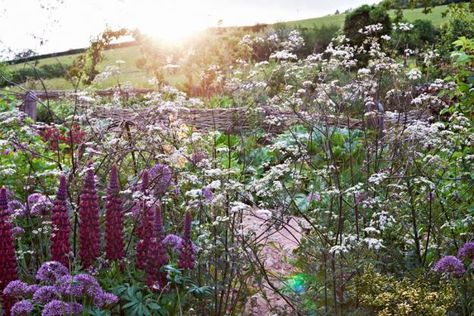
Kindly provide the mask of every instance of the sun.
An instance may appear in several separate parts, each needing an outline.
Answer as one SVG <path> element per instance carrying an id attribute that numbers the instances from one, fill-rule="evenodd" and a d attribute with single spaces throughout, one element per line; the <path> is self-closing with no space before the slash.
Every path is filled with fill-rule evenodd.
<path id="1" fill-rule="evenodd" d="M 213 24 L 207 15 L 200 11 L 201 8 L 197 5 L 198 1 L 194 2 L 187 2 L 185 7 L 180 8 L 171 6 L 163 7 L 157 4 L 155 5 L 151 4 L 141 10 L 141 14 L 136 18 L 135 25 L 139 30 L 148 35 L 169 43 L 178 43 L 209 27 Z M 180 2 L 178 1 L 175 5 L 177 6 Z M 181 2 L 183 6 L 185 5 Z"/>

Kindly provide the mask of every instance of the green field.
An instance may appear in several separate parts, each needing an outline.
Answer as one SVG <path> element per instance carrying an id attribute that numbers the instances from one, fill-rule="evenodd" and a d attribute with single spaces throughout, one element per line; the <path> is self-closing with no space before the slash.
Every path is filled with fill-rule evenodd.
<path id="1" fill-rule="evenodd" d="M 113 86 L 119 82 L 123 84 L 129 83 L 134 86 L 139 87 L 150 87 L 148 81 L 151 77 L 136 66 L 136 62 L 140 53 L 139 48 L 135 46 L 131 46 L 107 50 L 104 54 L 104 60 L 99 66 L 99 71 L 105 70 L 107 66 L 116 65 L 117 59 L 126 62 L 119 65 L 121 74 L 114 77 L 110 77 L 106 80 L 95 86 L 98 88 L 105 88 Z M 291 27 L 308 27 L 326 25 L 335 25 L 342 26 L 346 15 L 344 14 L 338 14 L 309 19 L 285 22 L 283 23 Z M 439 6 L 433 8 L 431 13 L 425 15 L 421 9 L 408 9 L 404 10 L 404 17 L 411 22 L 417 19 L 427 19 L 432 21 L 434 25 L 440 26 L 443 20 L 442 13 L 446 10 L 447 6 Z M 38 61 L 10 66 L 12 70 L 22 67 L 30 67 L 34 62 L 38 65 L 57 63 L 68 65 L 72 63 L 73 59 L 77 57 L 77 54 L 65 56 L 46 58 Z M 46 79 L 44 82 L 48 89 L 71 89 L 73 85 L 64 78 Z M 184 79 L 184 75 L 179 73 L 171 75 L 166 77 L 168 82 L 171 84 L 183 83 Z M 33 89 L 41 89 L 41 85 L 37 82 L 26 83 L 26 88 Z M 394 11 L 390 13 L 394 16 Z"/>
<path id="2" fill-rule="evenodd" d="M 446 11 L 448 5 L 443 5 L 432 8 L 432 12 L 428 14 L 424 14 L 422 8 L 412 9 L 404 9 L 404 17 L 407 21 L 412 22 L 418 19 L 424 19 L 431 20 L 435 26 L 440 26 L 443 21 L 442 13 Z M 343 26 L 346 14 L 338 14 L 336 15 L 329 15 L 321 17 L 301 20 L 285 22 L 285 24 L 295 27 L 299 26 L 302 27 L 308 27 L 324 25 L 332 25 Z M 391 10 L 390 13 L 392 17 L 395 15 L 395 11 Z"/>

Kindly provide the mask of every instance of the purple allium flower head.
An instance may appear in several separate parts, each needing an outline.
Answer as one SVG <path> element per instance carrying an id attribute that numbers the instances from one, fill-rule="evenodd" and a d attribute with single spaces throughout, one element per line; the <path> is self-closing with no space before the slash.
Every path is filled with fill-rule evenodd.
<path id="1" fill-rule="evenodd" d="M 175 250 L 179 250 L 181 246 L 182 242 L 182 238 L 180 236 L 173 234 L 168 234 L 163 240 L 162 242 L 165 247 L 172 247 L 174 251 Z"/>
<path id="2" fill-rule="evenodd" d="M 11 309 L 11 316 L 26 316 L 31 314 L 33 310 L 34 307 L 32 303 L 28 300 L 21 300 L 14 304 Z"/>
<path id="3" fill-rule="evenodd" d="M 31 284 L 33 285 L 29 285 L 27 289 L 26 294 L 29 296 L 31 296 L 42 286 L 38 284 Z"/>
<path id="4" fill-rule="evenodd" d="M 172 177 L 172 172 L 169 166 L 162 164 L 157 164 L 152 167 L 149 171 L 151 182 L 154 192 L 158 197 L 162 197 L 167 191 L 169 186 L 171 185 Z"/>
<path id="5" fill-rule="evenodd" d="M 307 200 L 310 204 L 313 201 L 320 201 L 321 199 L 321 197 L 319 193 L 315 192 L 310 192 L 307 197 Z"/>
<path id="6" fill-rule="evenodd" d="M 15 237 L 23 235 L 25 232 L 25 231 L 22 227 L 18 226 L 16 226 L 12 228 L 12 233 L 14 238 Z"/>
<path id="7" fill-rule="evenodd" d="M 83 309 L 81 304 L 75 303 L 67 303 L 63 301 L 57 300 L 53 300 L 44 306 L 42 313 L 42 316 L 52 316 L 73 315 L 77 315 L 81 313 Z"/>
<path id="8" fill-rule="evenodd" d="M 114 304 L 118 302 L 118 297 L 115 295 L 114 294 L 102 291 L 101 290 L 94 298 L 94 305 L 98 307 L 102 307 L 106 305 L 109 305 Z"/>
<path id="9" fill-rule="evenodd" d="M 51 237 L 51 256 L 53 261 L 58 261 L 67 267 L 69 264 L 68 256 L 70 251 L 70 246 L 69 239 L 71 230 L 69 220 L 67 208 L 67 184 L 65 176 L 63 174 L 60 179 L 59 187 L 57 193 L 52 212 L 52 217 L 53 231 Z"/>
<path id="10" fill-rule="evenodd" d="M 474 242 L 466 242 L 461 249 L 459 249 L 457 256 L 460 259 L 465 260 L 469 260 L 474 261 Z"/>
<path id="11" fill-rule="evenodd" d="M 213 194 L 211 188 L 208 186 L 206 186 L 202 188 L 202 194 L 205 199 L 209 202 L 211 202 L 213 198 Z"/>
<path id="12" fill-rule="evenodd" d="M 79 230 L 80 244 L 79 253 L 83 267 L 86 268 L 90 267 L 99 256 L 100 254 L 100 233 L 99 210 L 98 200 L 97 196 L 94 170 L 89 165 L 80 198 L 80 208 L 79 212 L 80 222 Z"/>
<path id="13" fill-rule="evenodd" d="M 13 304 L 13 301 L 11 297 L 3 294 L 3 291 L 9 283 L 17 278 L 16 256 L 12 229 L 13 227 L 10 221 L 10 214 L 8 210 L 7 192 L 4 187 L 0 189 L 0 299 L 3 303 L 3 308 L 6 315 L 10 314 L 10 309 Z"/>
<path id="14" fill-rule="evenodd" d="M 27 295 L 28 293 L 28 284 L 25 283 L 20 280 L 15 280 L 10 282 L 9 283 L 5 288 L 4 287 L 3 294 L 4 294 L 11 297 L 19 298 Z"/>
<path id="15" fill-rule="evenodd" d="M 28 196 L 28 203 L 30 207 L 30 214 L 36 216 L 47 215 L 53 205 L 49 199 L 45 196 L 41 194 L 37 193 L 34 193 Z"/>
<path id="16" fill-rule="evenodd" d="M 106 240 L 106 258 L 110 260 L 119 260 L 125 257 L 123 231 L 123 208 L 122 201 L 119 194 L 119 187 L 118 170 L 116 166 L 112 166 L 109 185 L 107 191 L 106 218 L 105 238 Z"/>
<path id="17" fill-rule="evenodd" d="M 193 269 L 195 264 L 195 253 L 191 239 L 191 230 L 192 220 L 191 213 L 187 212 L 185 216 L 184 224 L 184 228 L 182 240 L 183 240 L 181 246 L 179 250 L 179 254 L 178 267 L 182 269 Z"/>
<path id="18" fill-rule="evenodd" d="M 69 274 L 68 269 L 64 265 L 59 262 L 54 261 L 50 261 L 42 264 L 38 270 L 36 274 L 36 279 L 39 281 L 44 282 L 48 284 L 53 284 L 59 280 L 62 277 Z"/>
<path id="19" fill-rule="evenodd" d="M 17 200 L 10 200 L 8 203 L 8 212 L 11 214 L 9 215 L 13 214 L 18 217 L 23 217 L 27 215 L 27 210 L 26 206 L 19 201 Z"/>
<path id="20" fill-rule="evenodd" d="M 41 287 L 33 294 L 33 300 L 38 303 L 43 304 L 45 304 L 55 299 L 56 299 L 60 298 L 60 294 L 57 286 L 50 285 L 46 285 Z"/>
<path id="21" fill-rule="evenodd" d="M 445 256 L 435 263 L 433 270 L 439 273 L 446 273 L 451 275 L 455 277 L 460 277 L 465 273 L 465 269 L 463 264 L 459 259 L 454 256 Z"/>

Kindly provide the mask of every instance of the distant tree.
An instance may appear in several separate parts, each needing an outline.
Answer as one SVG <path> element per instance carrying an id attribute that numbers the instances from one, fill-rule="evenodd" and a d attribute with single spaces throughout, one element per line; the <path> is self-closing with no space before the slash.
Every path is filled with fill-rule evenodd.
<path id="1" fill-rule="evenodd" d="M 336 10 L 335 15 L 339 15 L 340 13 L 340 11 L 338 10 Z"/>
<path id="2" fill-rule="evenodd" d="M 391 21 L 389 16 L 386 10 L 381 7 L 372 5 L 373 6 L 364 5 L 349 13 L 346 17 L 344 25 L 343 31 L 345 35 L 353 44 L 357 45 L 361 45 L 365 39 L 365 35 L 362 34 L 358 31 L 362 29 L 366 26 L 380 23 L 384 28 L 375 35 L 379 36 L 391 33 Z"/>
<path id="3" fill-rule="evenodd" d="M 16 54 L 15 53 L 14 59 L 21 59 L 31 57 L 37 55 L 37 54 L 34 50 L 30 49 L 26 49 L 26 50 L 20 52 Z"/>

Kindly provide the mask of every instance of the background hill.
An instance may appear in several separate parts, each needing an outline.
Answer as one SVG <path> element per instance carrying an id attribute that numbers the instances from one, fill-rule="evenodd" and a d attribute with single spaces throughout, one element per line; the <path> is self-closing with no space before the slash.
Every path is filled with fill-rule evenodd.
<path id="1" fill-rule="evenodd" d="M 104 59 L 99 66 L 99 71 L 103 71 L 112 66 L 119 67 L 119 73 L 110 77 L 104 81 L 96 84 L 96 88 L 105 88 L 113 86 L 119 82 L 123 84 L 129 83 L 137 87 L 152 87 L 148 80 L 152 77 L 137 66 L 137 61 L 141 55 L 140 48 L 136 45 L 121 47 L 109 49 L 104 52 Z M 308 19 L 275 23 L 279 26 L 295 28 L 299 27 L 304 28 L 327 26 L 336 26 L 340 28 L 343 26 L 346 14 L 342 13 Z M 80 53 L 76 53 L 64 56 L 41 58 L 35 60 L 8 66 L 11 71 L 25 71 L 34 64 L 37 68 L 46 65 L 56 66 L 63 65 L 65 69 Z M 418 19 L 428 20 L 432 22 L 434 26 L 439 27 L 443 21 L 442 13 L 448 9 L 446 5 L 433 7 L 430 14 L 424 14 L 422 8 L 408 9 L 403 9 L 404 17 L 407 21 L 412 22 Z M 73 85 L 65 79 L 60 77 L 43 80 L 48 89 L 71 89 Z M 166 81 L 172 84 L 179 84 L 185 82 L 185 76 L 179 71 L 166 75 Z M 33 89 L 42 89 L 38 82 L 31 81 L 23 84 L 25 87 Z M 391 9 L 390 16 L 395 17 L 395 11 Z M 225 31 L 235 30 L 240 28 L 229 28 Z M 252 29 L 246 26 L 245 30 Z M 123 61 L 123 63 L 117 63 L 117 61 Z"/>

